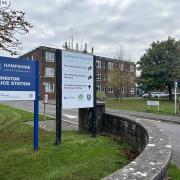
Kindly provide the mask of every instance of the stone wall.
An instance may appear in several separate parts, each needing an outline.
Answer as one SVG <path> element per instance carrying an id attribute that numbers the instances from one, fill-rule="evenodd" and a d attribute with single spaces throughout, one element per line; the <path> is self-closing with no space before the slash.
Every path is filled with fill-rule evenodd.
<path id="1" fill-rule="evenodd" d="M 123 116 L 116 113 L 104 113 L 104 128 L 105 132 L 119 136 L 127 136 L 131 142 L 136 143 L 141 154 L 134 160 L 126 166 L 109 176 L 104 178 L 104 180 L 128 180 L 132 179 L 137 180 L 163 180 L 167 179 L 167 169 L 171 159 L 172 148 L 168 138 L 166 134 L 156 126 L 146 120 L 141 119 L 128 116 Z"/>
<path id="2" fill-rule="evenodd" d="M 132 180 L 130 179 L 137 180 L 163 180 L 167 179 L 167 169 L 171 159 L 172 148 L 168 138 L 166 134 L 160 129 L 156 126 L 148 121 L 138 118 L 127 116 L 122 115 L 117 112 L 112 113 L 105 112 L 105 109 L 103 103 L 101 103 L 100 108 L 97 104 L 97 131 L 100 133 L 112 134 L 121 137 L 127 137 L 129 141 L 135 144 L 138 148 L 141 153 L 136 159 L 123 168 L 108 176 L 103 179 L 106 180 Z M 91 116 L 90 110 L 86 109 L 81 109 L 79 112 L 79 119 L 80 119 L 79 123 L 80 131 L 85 132 L 91 132 L 91 124 L 90 120 Z"/>

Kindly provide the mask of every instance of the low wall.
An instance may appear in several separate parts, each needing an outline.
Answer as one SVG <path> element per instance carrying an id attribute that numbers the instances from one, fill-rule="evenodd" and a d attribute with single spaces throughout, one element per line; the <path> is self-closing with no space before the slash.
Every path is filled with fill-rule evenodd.
<path id="1" fill-rule="evenodd" d="M 104 113 L 104 132 L 112 134 L 119 136 L 124 136 L 128 137 L 130 141 L 134 142 L 138 147 L 138 148 L 141 153 L 138 157 L 126 166 L 107 177 L 104 178 L 104 180 L 132 180 L 130 179 L 137 180 L 163 180 L 167 179 L 167 169 L 171 159 L 172 148 L 168 138 L 166 134 L 156 126 L 146 120 L 141 119 L 128 116 L 123 116 L 116 113 Z"/>
<path id="2" fill-rule="evenodd" d="M 106 133 L 115 135 L 119 137 L 127 137 L 130 142 L 135 144 L 138 148 L 141 153 L 136 159 L 123 168 L 104 178 L 104 180 L 167 180 L 167 169 L 171 159 L 172 149 L 171 145 L 168 138 L 166 134 L 156 126 L 148 121 L 138 118 L 127 116 L 121 115 L 116 112 L 112 113 L 105 112 L 104 104 L 103 106 L 102 102 L 100 105 L 97 105 L 97 132 L 102 133 Z M 91 115 L 89 109 L 80 109 L 79 114 L 79 130 L 82 132 L 91 132 L 91 127 L 90 119 Z"/>

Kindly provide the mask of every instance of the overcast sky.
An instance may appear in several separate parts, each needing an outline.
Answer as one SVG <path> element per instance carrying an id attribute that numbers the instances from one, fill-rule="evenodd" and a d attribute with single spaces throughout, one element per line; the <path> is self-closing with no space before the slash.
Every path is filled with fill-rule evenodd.
<path id="1" fill-rule="evenodd" d="M 40 45 L 57 46 L 61 48 L 65 41 L 69 41 L 70 33 L 74 38 L 74 44 L 79 41 L 79 44 L 87 42 L 89 50 L 93 44 L 96 55 L 97 54 L 112 57 L 117 56 L 119 50 L 122 49 L 130 56 L 133 61 L 137 61 L 153 41 L 166 39 L 170 36 L 180 40 L 180 0 L 28 0 L 30 1 L 22 0 L 12 0 L 12 8 L 25 11 L 27 19 L 31 22 L 34 27 L 33 28 L 28 35 L 19 37 L 22 42 L 23 53 L 31 50 Z"/>

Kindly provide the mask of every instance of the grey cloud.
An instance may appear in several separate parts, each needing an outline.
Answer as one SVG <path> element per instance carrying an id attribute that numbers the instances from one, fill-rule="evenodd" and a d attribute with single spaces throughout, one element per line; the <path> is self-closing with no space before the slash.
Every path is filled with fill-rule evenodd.
<path id="1" fill-rule="evenodd" d="M 176 39 L 180 38 L 180 23 L 178 19 L 180 15 L 179 9 L 180 7 L 180 1 L 178 0 L 134 0 L 115 0 L 111 1 L 79 0 L 37 0 L 39 1 L 34 0 L 28 1 L 17 0 L 13 2 L 13 7 L 24 10 L 27 14 L 29 20 L 35 26 L 28 36 L 21 36 L 20 38 L 23 43 L 24 50 L 27 51 L 38 44 L 53 44 L 62 45 L 69 37 L 69 33 L 73 32 L 75 40 L 79 41 L 88 42 L 89 46 L 94 45 L 96 53 L 101 53 L 102 55 L 115 56 L 120 46 L 123 46 L 133 56 L 132 58 L 137 60 L 144 52 L 154 40 L 160 40 L 165 39 L 170 35 L 174 35 Z"/>

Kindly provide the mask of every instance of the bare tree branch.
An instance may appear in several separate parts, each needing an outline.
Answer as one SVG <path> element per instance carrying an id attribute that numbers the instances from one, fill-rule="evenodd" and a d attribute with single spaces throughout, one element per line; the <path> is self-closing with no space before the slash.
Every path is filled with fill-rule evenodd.
<path id="1" fill-rule="evenodd" d="M 29 31 L 32 27 L 32 25 L 25 20 L 25 13 L 21 11 L 11 9 L 11 3 L 8 1 L 4 0 L 0 0 L 0 49 L 8 52 L 12 54 L 10 55 L 17 55 L 18 53 L 18 49 L 21 44 L 17 38 L 16 37 L 17 33 L 18 34 L 22 35 L 28 33 Z"/>

